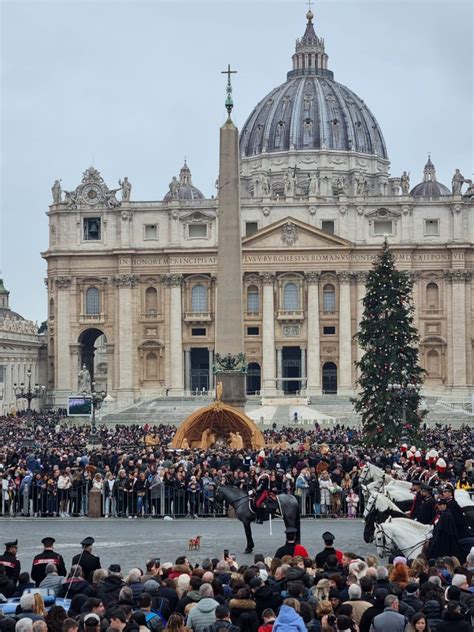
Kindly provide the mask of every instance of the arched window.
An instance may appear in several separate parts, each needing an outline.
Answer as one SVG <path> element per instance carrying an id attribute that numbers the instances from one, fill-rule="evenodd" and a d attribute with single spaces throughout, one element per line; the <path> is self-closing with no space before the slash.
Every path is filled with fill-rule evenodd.
<path id="1" fill-rule="evenodd" d="M 150 287 L 146 289 L 145 296 L 145 312 L 148 314 L 157 314 L 157 291 L 154 287 Z"/>
<path id="2" fill-rule="evenodd" d="M 428 309 L 433 310 L 439 308 L 439 289 L 437 284 L 433 282 L 429 282 L 426 287 L 426 304 Z"/>
<path id="3" fill-rule="evenodd" d="M 299 310 L 299 293 L 297 285 L 291 282 L 284 285 L 283 302 L 283 310 Z"/>
<path id="4" fill-rule="evenodd" d="M 247 290 L 247 312 L 252 313 L 259 313 L 260 309 L 259 302 L 259 291 L 257 286 L 249 286 Z"/>
<path id="5" fill-rule="evenodd" d="M 335 290 L 334 285 L 330 284 L 326 284 L 323 288 L 323 313 L 330 313 L 335 312 L 336 305 Z"/>
<path id="6" fill-rule="evenodd" d="M 86 295 L 85 306 L 86 310 L 85 311 L 86 315 L 96 315 L 100 314 L 100 296 L 99 291 L 96 287 L 92 287 L 87 290 Z"/>
<path id="7" fill-rule="evenodd" d="M 427 357 L 427 371 L 429 376 L 441 376 L 440 363 L 440 357 L 438 351 L 433 349 L 428 352 Z"/>
<path id="8" fill-rule="evenodd" d="M 203 285 L 199 284 L 192 287 L 191 300 L 191 312 L 207 312 L 207 289 Z"/>
<path id="9" fill-rule="evenodd" d="M 151 352 L 146 355 L 146 379 L 158 379 L 158 358 L 155 352 Z"/>

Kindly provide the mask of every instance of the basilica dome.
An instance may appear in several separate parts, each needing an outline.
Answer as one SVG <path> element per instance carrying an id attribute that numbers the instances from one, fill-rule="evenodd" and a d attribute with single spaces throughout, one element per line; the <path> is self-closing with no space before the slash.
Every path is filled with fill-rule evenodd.
<path id="1" fill-rule="evenodd" d="M 335 81 L 332 72 L 327 68 L 328 57 L 325 51 L 324 40 L 316 35 L 313 24 L 313 13 L 308 10 L 306 30 L 303 37 L 297 40 L 295 53 L 293 57 L 293 70 L 287 74 L 287 81 L 273 90 L 258 103 L 242 128 L 240 140 L 241 156 L 248 157 L 267 152 L 279 152 L 291 150 L 313 150 L 323 149 L 358 152 L 375 155 L 384 159 L 388 158 L 382 133 L 376 119 L 363 100 L 345 86 Z"/>
<path id="2" fill-rule="evenodd" d="M 169 190 L 162 201 L 166 202 L 170 202 L 174 200 L 186 201 L 187 200 L 197 200 L 204 199 L 204 195 L 198 188 L 193 185 L 192 181 L 191 172 L 185 160 L 184 164 L 180 171 L 179 179 L 174 176 L 169 186 Z"/>
<path id="3" fill-rule="evenodd" d="M 444 196 L 451 195 L 451 192 L 449 188 L 443 184 L 437 181 L 436 173 L 436 169 L 429 156 L 426 164 L 424 168 L 424 172 L 423 181 L 418 184 L 411 190 L 410 194 L 412 197 L 437 198 Z"/>

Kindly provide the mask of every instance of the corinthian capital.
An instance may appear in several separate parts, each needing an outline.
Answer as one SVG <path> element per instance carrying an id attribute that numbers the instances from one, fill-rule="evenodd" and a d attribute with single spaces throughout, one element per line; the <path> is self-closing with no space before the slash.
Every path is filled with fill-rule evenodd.
<path id="1" fill-rule="evenodd" d="M 262 285 L 273 285 L 275 277 L 275 274 L 271 272 L 264 272 L 259 274 L 262 282 Z"/>
<path id="2" fill-rule="evenodd" d="M 182 284 L 183 279 L 183 275 L 181 274 L 174 273 L 172 274 L 167 274 L 165 277 L 165 285 L 169 287 L 180 287 Z"/>
<path id="3" fill-rule="evenodd" d="M 136 286 L 138 282 L 138 278 L 136 275 L 126 274 L 122 274 L 114 277 L 113 281 L 115 286 L 118 288 L 132 288 Z"/>
<path id="4" fill-rule="evenodd" d="M 454 283 L 464 283 L 471 280 L 472 276 L 472 272 L 469 270 L 459 269 L 457 270 L 449 270 L 444 273 L 445 278 L 450 281 Z"/>
<path id="5" fill-rule="evenodd" d="M 62 276 L 55 279 L 55 283 L 57 288 L 60 289 L 67 289 L 71 286 L 72 280 L 70 277 Z"/>
<path id="6" fill-rule="evenodd" d="M 341 272 L 337 272 L 337 277 L 340 283 L 350 283 L 352 276 L 352 272 L 350 271 L 339 271 Z"/>
<path id="7" fill-rule="evenodd" d="M 319 272 L 311 271 L 305 273 L 305 278 L 307 282 L 307 284 L 318 284 L 320 277 L 321 276 Z"/>

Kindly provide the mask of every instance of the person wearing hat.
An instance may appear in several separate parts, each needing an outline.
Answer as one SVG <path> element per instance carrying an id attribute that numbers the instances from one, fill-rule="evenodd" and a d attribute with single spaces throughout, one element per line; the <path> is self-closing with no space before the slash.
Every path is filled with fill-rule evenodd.
<path id="1" fill-rule="evenodd" d="M 411 481 L 412 486 L 411 490 L 415 495 L 412 505 L 408 513 L 408 517 L 414 520 L 418 520 L 419 515 L 420 511 L 423 501 L 423 497 L 421 493 L 421 482 L 418 478 Z"/>
<path id="2" fill-rule="evenodd" d="M 309 554 L 305 547 L 300 544 L 296 543 L 297 537 L 297 532 L 298 530 L 294 527 L 289 527 L 285 530 L 286 538 L 286 543 L 277 550 L 274 557 L 281 559 L 284 555 L 309 557 Z"/>
<path id="3" fill-rule="evenodd" d="M 5 542 L 5 549 L 4 553 L 0 557 L 0 564 L 4 566 L 6 575 L 17 584 L 18 580 L 21 570 L 21 565 L 20 561 L 16 557 L 18 546 L 18 540 L 13 541 Z"/>
<path id="4" fill-rule="evenodd" d="M 428 552 L 428 557 L 432 558 L 436 558 L 444 556 L 455 556 L 459 559 L 464 559 L 464 553 L 457 537 L 457 532 L 455 523 L 451 512 L 447 510 L 448 500 L 440 496 L 437 502 L 438 513 L 434 527 L 432 539 L 429 541 Z"/>
<path id="5" fill-rule="evenodd" d="M 335 536 L 331 532 L 327 531 L 322 534 L 322 538 L 324 542 L 324 548 L 321 552 L 316 555 L 315 560 L 317 568 L 323 569 L 329 556 L 334 555 L 337 557 L 339 564 L 342 560 L 342 552 L 337 550 L 333 546 Z"/>
<path id="6" fill-rule="evenodd" d="M 447 502 L 447 508 L 454 520 L 456 527 L 458 539 L 473 537 L 474 535 L 465 515 L 463 510 L 455 499 L 453 484 L 448 482 L 440 489 L 440 494 Z"/>
<path id="7" fill-rule="evenodd" d="M 65 577 L 67 573 L 63 557 L 52 549 L 56 540 L 52 537 L 46 537 L 41 540 L 44 548 L 42 552 L 36 555 L 33 559 L 30 577 L 35 583 L 37 588 L 46 576 L 46 566 L 50 563 L 55 565 L 59 576 Z"/>
<path id="8" fill-rule="evenodd" d="M 101 599 L 105 606 L 108 607 L 112 604 L 118 602 L 120 591 L 125 584 L 122 577 L 121 568 L 120 564 L 111 564 L 108 569 L 108 575 L 100 584 L 97 589 L 97 597 Z"/>
<path id="9" fill-rule="evenodd" d="M 101 568 L 100 558 L 92 554 L 92 546 L 95 541 L 93 537 L 88 536 L 81 541 L 82 549 L 83 547 L 82 553 L 75 555 L 72 560 L 72 565 L 80 565 L 83 570 L 84 578 L 92 584 L 92 578 L 94 571 Z"/>
<path id="10" fill-rule="evenodd" d="M 433 496 L 433 487 L 425 483 L 422 483 L 421 488 L 421 493 L 423 500 L 418 515 L 418 522 L 427 525 L 432 524 L 435 518 L 436 514 L 436 500 Z"/>

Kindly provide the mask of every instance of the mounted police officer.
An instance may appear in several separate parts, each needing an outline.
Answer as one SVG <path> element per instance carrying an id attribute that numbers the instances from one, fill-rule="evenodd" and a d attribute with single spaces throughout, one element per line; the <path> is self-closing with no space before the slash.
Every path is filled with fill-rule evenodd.
<path id="1" fill-rule="evenodd" d="M 80 565 L 83 571 L 84 578 L 89 582 L 92 583 L 92 578 L 94 571 L 101 568 L 100 558 L 92 554 L 92 546 L 95 542 L 94 538 L 89 536 L 83 539 L 81 542 L 83 549 L 82 553 L 75 555 L 72 560 L 72 565 Z"/>
<path id="2" fill-rule="evenodd" d="M 67 573 L 63 557 L 52 549 L 56 539 L 50 537 L 46 537 L 41 540 L 44 547 L 44 550 L 33 558 L 31 573 L 31 578 L 34 583 L 35 581 L 37 588 L 46 576 L 46 568 L 47 564 L 51 563 L 55 565 L 59 576 L 65 577 Z"/>
<path id="3" fill-rule="evenodd" d="M 418 515 L 418 522 L 427 525 L 432 524 L 437 514 L 437 506 L 436 500 L 433 496 L 433 487 L 424 483 L 421 486 L 421 494 L 423 497 L 423 501 L 420 508 Z"/>
<path id="4" fill-rule="evenodd" d="M 21 565 L 19 561 L 16 556 L 18 548 L 18 540 L 5 543 L 5 552 L 0 557 L 0 564 L 4 566 L 5 570 L 5 574 L 17 584 L 19 576 L 21 569 Z"/>

